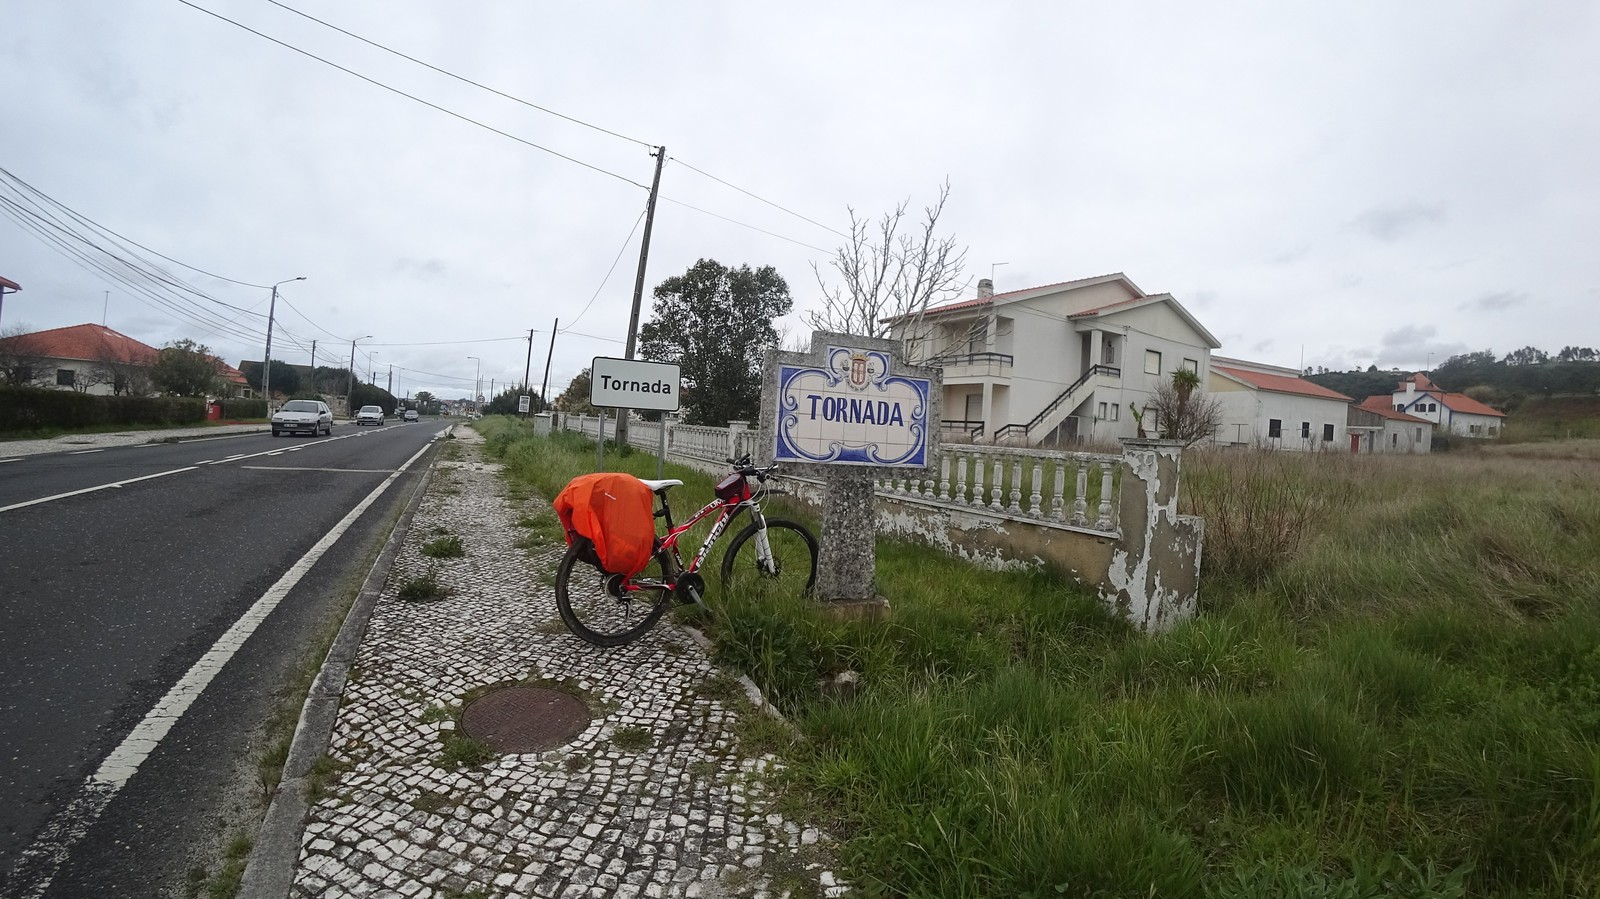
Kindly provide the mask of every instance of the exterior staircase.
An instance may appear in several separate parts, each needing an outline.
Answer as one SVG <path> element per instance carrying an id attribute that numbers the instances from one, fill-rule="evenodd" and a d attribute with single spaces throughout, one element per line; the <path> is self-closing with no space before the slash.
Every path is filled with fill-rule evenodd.
<path id="1" fill-rule="evenodd" d="M 1120 368 L 1104 365 L 1095 365 L 1088 369 L 1080 378 L 1067 388 L 1026 424 L 1008 424 L 996 430 L 993 440 L 995 444 L 1010 443 L 1034 446 L 1042 442 L 1045 437 L 1065 421 L 1072 411 L 1085 401 L 1100 387 L 1116 387 L 1120 381 Z"/>

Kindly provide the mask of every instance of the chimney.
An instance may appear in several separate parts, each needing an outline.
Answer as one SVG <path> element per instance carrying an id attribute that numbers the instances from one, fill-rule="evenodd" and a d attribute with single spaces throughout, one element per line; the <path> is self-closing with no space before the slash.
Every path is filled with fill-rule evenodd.
<path id="1" fill-rule="evenodd" d="M 994 293 L 992 280 L 988 278 L 978 280 L 977 293 L 977 299 L 986 299 L 992 297 Z"/>

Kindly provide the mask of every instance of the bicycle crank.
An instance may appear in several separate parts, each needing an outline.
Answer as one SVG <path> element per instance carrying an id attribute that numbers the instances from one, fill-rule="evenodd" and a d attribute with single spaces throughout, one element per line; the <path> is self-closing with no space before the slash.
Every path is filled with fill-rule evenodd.
<path id="1" fill-rule="evenodd" d="M 678 603 L 683 604 L 693 603 L 703 609 L 705 608 L 702 598 L 705 593 L 706 583 L 702 576 L 694 572 L 680 572 L 677 577 L 675 588 L 675 596 Z"/>

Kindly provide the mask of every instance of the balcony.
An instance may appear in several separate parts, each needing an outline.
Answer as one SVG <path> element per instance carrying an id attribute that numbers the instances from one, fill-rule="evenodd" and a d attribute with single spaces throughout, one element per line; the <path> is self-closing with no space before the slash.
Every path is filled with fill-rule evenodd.
<path id="1" fill-rule="evenodd" d="M 948 384 L 958 379 L 969 379 L 991 378 L 1010 379 L 1010 370 L 1013 365 L 1013 355 L 989 352 L 963 354 L 942 354 L 931 359 L 928 364 L 938 365 L 943 368 L 944 382 Z"/>

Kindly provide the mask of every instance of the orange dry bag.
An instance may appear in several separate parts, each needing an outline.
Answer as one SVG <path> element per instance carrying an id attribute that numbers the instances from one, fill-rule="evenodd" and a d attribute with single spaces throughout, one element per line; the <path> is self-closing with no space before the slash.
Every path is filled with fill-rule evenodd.
<path id="1" fill-rule="evenodd" d="M 653 494 L 647 486 L 636 477 L 623 473 L 597 473 L 574 478 L 556 497 L 552 505 L 564 528 L 569 546 L 577 536 L 591 540 L 601 566 L 605 571 L 632 576 L 648 566 L 654 547 Z"/>

